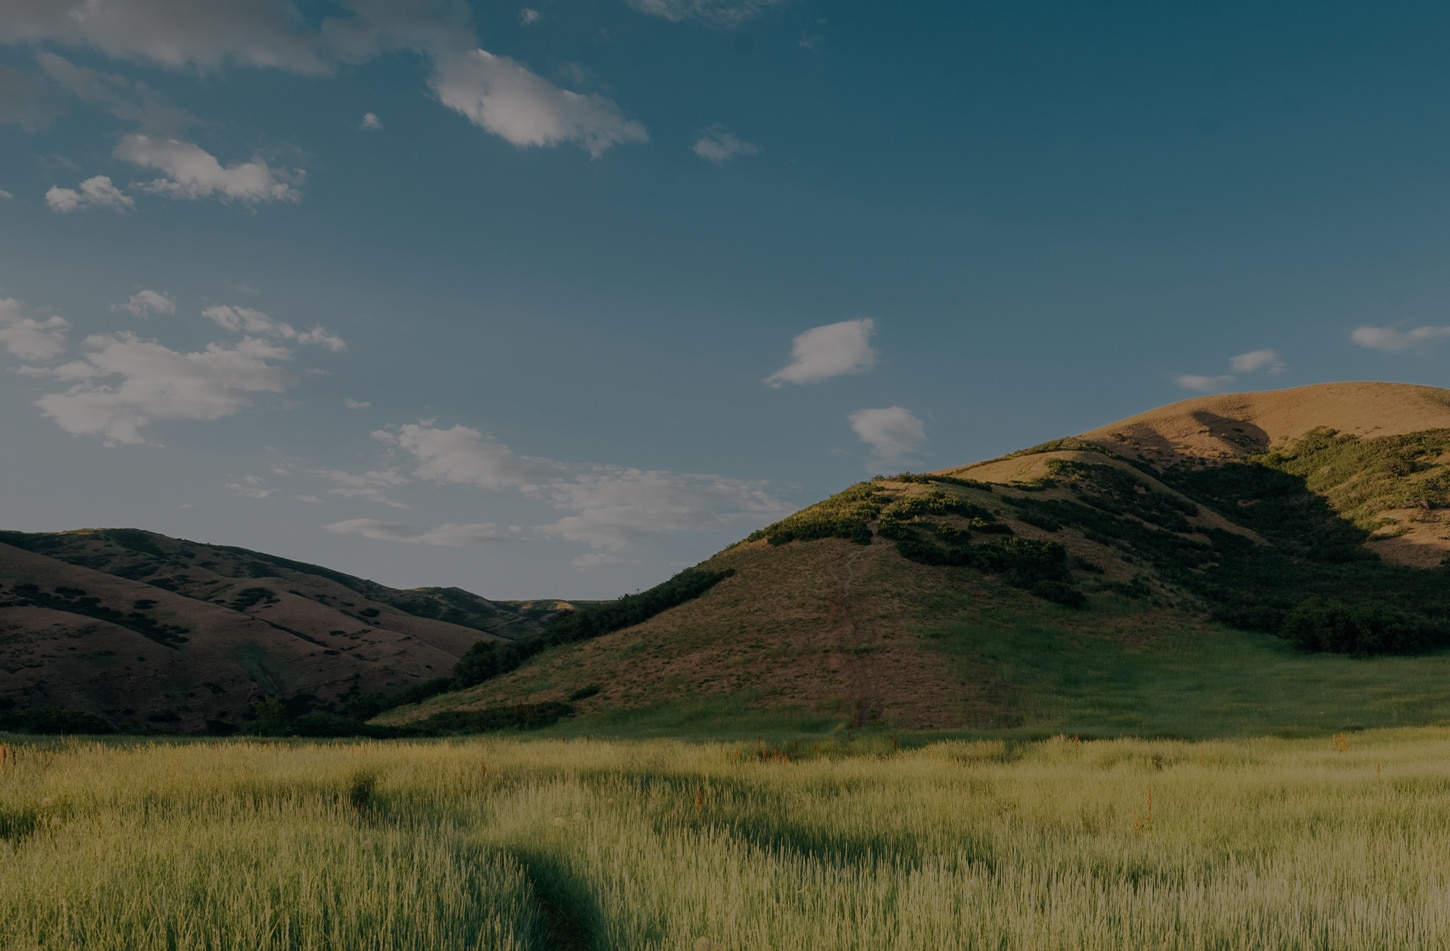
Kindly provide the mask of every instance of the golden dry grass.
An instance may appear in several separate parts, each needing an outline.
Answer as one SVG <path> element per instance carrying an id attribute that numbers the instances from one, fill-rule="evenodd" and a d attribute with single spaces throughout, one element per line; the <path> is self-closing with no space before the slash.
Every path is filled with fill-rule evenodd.
<path id="1" fill-rule="evenodd" d="M 24 747 L 0 769 L 0 943 L 19 949 L 285 948 L 732 949 L 1150 948 L 1411 949 L 1443 947 L 1450 918 L 1450 730 L 1437 728 L 1342 734 L 1302 740 L 1136 741 L 946 742 L 897 751 L 890 739 L 798 750 L 781 738 L 723 744 L 495 740 L 452 743 L 101 745 L 82 741 Z"/>

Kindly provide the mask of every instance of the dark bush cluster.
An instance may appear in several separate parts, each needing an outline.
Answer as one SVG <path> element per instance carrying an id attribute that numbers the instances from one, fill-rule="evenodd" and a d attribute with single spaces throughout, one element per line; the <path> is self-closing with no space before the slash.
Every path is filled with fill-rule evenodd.
<path id="1" fill-rule="evenodd" d="M 1304 600 L 1289 611 L 1282 624 L 1281 635 L 1302 650 L 1365 656 L 1379 654 L 1408 654 L 1424 650 L 1437 640 L 1440 632 L 1423 620 L 1384 601 L 1370 600 L 1353 604 L 1323 597 L 1312 597 Z"/>
<path id="2" fill-rule="evenodd" d="M 110 721 L 85 712 L 66 709 L 54 706 L 37 706 L 24 709 L 0 710 L 0 730 L 41 734 L 111 734 L 117 732 L 117 726 Z"/>
<path id="3" fill-rule="evenodd" d="M 1131 472 L 1111 465 L 1085 463 L 1054 459 L 1045 463 L 1054 480 L 1066 484 L 1087 504 L 1114 515 L 1131 515 L 1172 532 L 1189 533 L 1193 528 L 1186 518 L 1199 514 L 1197 505 L 1180 497 L 1153 489 Z"/>
<path id="4" fill-rule="evenodd" d="M 187 641 L 190 629 L 184 626 L 164 623 L 148 615 L 140 606 L 143 602 L 137 601 L 133 610 L 124 612 L 101 603 L 100 599 L 74 587 L 61 586 L 49 593 L 31 582 L 14 585 L 12 603 L 18 606 L 34 605 L 106 621 L 131 630 L 164 646 L 173 648 Z"/>

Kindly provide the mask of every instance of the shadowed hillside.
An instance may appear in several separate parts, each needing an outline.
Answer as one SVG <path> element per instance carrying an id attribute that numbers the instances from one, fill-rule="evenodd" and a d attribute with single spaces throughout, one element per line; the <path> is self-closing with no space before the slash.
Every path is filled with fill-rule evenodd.
<path id="1" fill-rule="evenodd" d="M 169 729 L 235 729 L 263 696 L 279 696 L 295 711 L 335 704 L 352 695 L 399 689 L 449 673 L 460 655 L 481 638 L 518 638 L 536 633 L 565 606 L 562 602 L 495 603 L 452 587 L 397 590 L 327 569 L 243 549 L 200 544 L 133 529 L 106 529 L 47 534 L 0 532 L 0 705 L 12 708 L 55 706 L 94 714 L 120 724 L 147 724 Z"/>
<path id="2" fill-rule="evenodd" d="M 734 572 L 702 595 L 635 626 L 550 650 L 473 688 L 384 715 L 386 723 L 523 702 L 574 702 L 579 712 L 612 718 L 627 710 L 785 709 L 856 725 L 992 728 L 1117 724 L 1130 729 L 1169 729 L 1196 710 L 1252 724 L 1256 713 L 1289 725 L 1342 709 L 1391 722 L 1410 698 L 1428 711 L 1450 676 L 1441 648 L 1450 638 L 1450 571 L 1441 566 L 1450 545 L 1450 391 L 1390 384 L 1332 385 L 1186 401 L 1094 431 L 972 466 L 864 482 L 761 531 L 701 564 L 706 571 Z M 1401 695 L 1358 707 L 1353 684 L 1348 708 L 1324 701 L 1323 690 L 1344 691 L 1345 671 L 1402 685 Z M 1158 720 L 1135 718 L 1131 704 L 1159 710 Z M 1375 665 L 1346 658 L 1407 654 Z"/>

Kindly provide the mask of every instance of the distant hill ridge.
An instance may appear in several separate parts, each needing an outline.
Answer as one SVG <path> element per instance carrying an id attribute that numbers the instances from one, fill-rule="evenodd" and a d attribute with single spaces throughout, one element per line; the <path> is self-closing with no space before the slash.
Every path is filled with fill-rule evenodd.
<path id="1" fill-rule="evenodd" d="M 300 710 L 312 704 L 333 705 L 351 695 L 399 689 L 449 673 L 459 657 L 480 639 L 513 639 L 537 633 L 569 603 L 561 602 L 494 602 L 455 588 L 395 589 L 328 569 L 241 548 L 201 544 L 134 529 L 91 529 L 58 533 L 0 532 L 0 706 L 56 706 L 87 712 L 118 722 L 187 730 L 236 728 L 258 700 L 276 694 Z"/>

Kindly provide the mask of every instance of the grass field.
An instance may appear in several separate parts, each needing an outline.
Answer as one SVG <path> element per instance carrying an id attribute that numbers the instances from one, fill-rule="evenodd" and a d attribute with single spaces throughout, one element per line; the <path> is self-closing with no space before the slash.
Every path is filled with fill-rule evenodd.
<path id="1" fill-rule="evenodd" d="M 247 948 L 754 949 L 1018 947 L 1047 948 L 1432 948 L 1450 935 L 1450 729 L 1416 728 L 1297 739 L 941 741 L 896 749 L 889 735 L 812 742 L 778 734 L 728 743 L 521 738 L 460 741 L 342 743 L 7 741 L 0 789 L 0 947 L 118 949 Z"/>
<path id="2" fill-rule="evenodd" d="M 1204 624 L 1185 630 L 1170 625 L 1154 631 L 1126 610 L 1118 622 L 1109 609 L 1097 609 L 1095 620 L 1072 629 L 1073 615 L 1048 604 L 1027 612 L 1016 607 L 955 614 L 955 619 L 925 629 L 925 636 L 962 666 L 998 683 L 1003 707 L 1017 715 L 1019 735 L 1150 736 L 1201 738 L 1261 735 L 1295 736 L 1450 722 L 1450 651 L 1442 650 L 1415 656 L 1358 658 L 1300 652 L 1279 637 Z"/>

